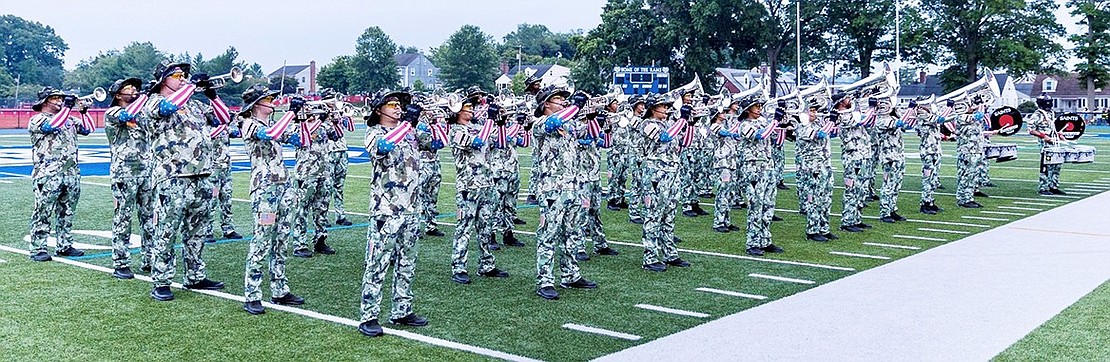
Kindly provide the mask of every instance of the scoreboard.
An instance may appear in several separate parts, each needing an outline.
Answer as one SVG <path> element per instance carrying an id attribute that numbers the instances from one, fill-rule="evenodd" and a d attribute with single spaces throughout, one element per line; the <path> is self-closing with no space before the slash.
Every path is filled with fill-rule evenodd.
<path id="1" fill-rule="evenodd" d="M 620 87 L 625 95 L 632 95 L 653 93 L 658 94 L 666 93 L 669 89 L 669 67 L 633 66 L 631 67 L 613 67 L 613 85 Z"/>

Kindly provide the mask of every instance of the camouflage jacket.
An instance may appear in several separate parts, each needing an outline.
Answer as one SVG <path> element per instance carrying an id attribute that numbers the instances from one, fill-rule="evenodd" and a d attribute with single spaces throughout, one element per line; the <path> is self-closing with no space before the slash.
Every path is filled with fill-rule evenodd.
<path id="1" fill-rule="evenodd" d="M 370 211 L 371 217 L 383 216 L 396 216 L 414 212 L 417 201 L 417 191 L 420 181 L 419 173 L 420 165 L 418 148 L 418 138 L 415 132 L 411 132 L 389 152 L 381 155 L 377 151 L 377 141 L 393 129 L 378 124 L 370 127 L 365 140 L 365 146 L 369 151 L 373 165 L 373 170 L 370 183 Z M 459 175 L 460 185 L 463 177 L 460 171 Z"/>
<path id="2" fill-rule="evenodd" d="M 345 127 L 340 134 L 337 132 L 338 137 L 335 141 L 329 138 L 326 142 L 328 152 L 344 152 L 348 150 L 348 147 L 345 135 L 348 131 Z M 340 122 L 333 122 L 330 117 L 327 122 L 333 130 L 343 126 Z M 353 122 L 348 116 L 346 122 Z M 342 115 L 341 118 L 336 118 L 336 120 L 342 121 Z"/>
<path id="3" fill-rule="evenodd" d="M 210 106 L 198 100 L 190 100 L 173 114 L 163 118 L 159 113 L 159 104 L 165 97 L 159 94 L 152 94 L 144 106 L 144 116 L 150 120 L 149 129 L 153 136 L 151 144 L 153 159 L 152 179 L 155 184 L 173 177 L 206 176 L 210 174 L 212 169 L 212 142 L 208 132 L 208 119 L 215 117 Z"/>
<path id="4" fill-rule="evenodd" d="M 488 156 L 489 164 L 494 178 L 509 178 L 513 175 L 519 172 L 519 165 L 518 154 L 514 142 L 510 142 L 504 147 L 499 147 L 494 144 L 499 136 L 500 127 L 496 127 L 491 134 L 491 147 Z M 503 127 L 507 130 L 515 124 L 515 122 L 509 122 Z M 512 137 L 516 137 L 516 135 L 508 135 Z"/>
<path id="5" fill-rule="evenodd" d="M 667 172 L 673 172 L 677 171 L 679 161 L 680 147 L 682 132 L 680 132 L 669 142 L 661 142 L 658 136 L 679 120 L 667 119 L 669 120 L 660 120 L 649 118 L 643 120 L 640 125 L 643 136 L 644 134 L 643 161 L 653 163 L 658 171 Z"/>
<path id="6" fill-rule="evenodd" d="M 903 153 L 904 149 L 903 138 L 904 128 L 897 126 L 898 118 L 890 115 L 878 116 L 875 129 L 876 139 L 878 146 L 880 162 L 889 162 L 904 161 L 905 157 Z"/>
<path id="7" fill-rule="evenodd" d="M 32 148 L 32 160 L 33 164 L 32 179 L 55 176 L 71 176 L 80 174 L 77 162 L 77 125 L 82 121 L 77 118 L 71 116 L 65 125 L 60 129 L 51 133 L 44 133 L 41 129 L 42 124 L 49 123 L 54 114 L 44 113 L 39 113 L 31 117 L 28 123 L 28 130 L 31 134 Z"/>
<path id="8" fill-rule="evenodd" d="M 575 140 L 574 143 L 575 146 L 574 153 L 577 163 L 575 170 L 577 174 L 576 178 L 579 183 L 587 183 L 600 181 L 601 161 L 601 155 L 596 140 L 583 144 Z M 583 129 L 586 125 L 576 121 Z"/>
<path id="9" fill-rule="evenodd" d="M 239 116 L 237 123 L 242 125 L 245 148 L 249 156 L 251 164 L 251 190 L 257 190 L 265 185 L 276 184 L 285 184 L 289 179 L 289 173 L 284 163 L 282 143 L 288 142 L 288 138 L 297 132 L 296 127 L 290 127 L 286 129 L 285 133 L 272 140 L 264 140 L 257 137 L 258 131 L 267 129 L 276 122 L 271 119 L 261 119 Z"/>
<path id="10" fill-rule="evenodd" d="M 294 172 L 296 179 L 305 180 L 328 177 L 331 172 L 331 164 L 328 157 L 329 149 L 327 134 L 331 129 L 331 122 L 324 121 L 319 123 L 319 126 L 310 134 L 311 140 L 311 144 L 301 147 L 296 147 L 296 164 L 294 168 Z M 290 128 L 300 129 L 302 123 L 294 123 Z M 300 141 L 304 142 L 304 136 L 301 134 L 302 140 Z"/>
<path id="11" fill-rule="evenodd" d="M 643 128 L 644 120 L 641 118 L 634 115 L 630 111 L 629 116 L 629 128 L 627 142 L 627 157 L 629 157 L 631 165 L 634 165 L 643 159 L 648 144 L 648 140 L 646 136 L 643 132 Z"/>
<path id="12" fill-rule="evenodd" d="M 432 144 L 433 139 L 429 132 L 418 131 L 418 148 L 420 155 L 420 162 L 438 163 L 439 161 L 438 149 L 433 149 Z M 426 125 L 427 123 L 423 121 L 420 122 Z M 440 145 L 441 147 L 446 145 Z"/>
<path id="13" fill-rule="evenodd" d="M 557 194 L 564 192 L 572 192 L 577 190 L 577 157 L 575 153 L 577 141 L 572 129 L 565 127 L 557 129 L 551 132 L 547 132 L 544 125 L 546 115 L 537 118 L 532 129 L 537 149 L 535 156 L 539 160 L 537 169 L 531 171 L 537 173 L 539 182 L 536 186 L 537 193 L 544 198 L 555 198 Z"/>
<path id="14" fill-rule="evenodd" d="M 131 177 L 150 177 L 150 164 L 152 157 L 150 146 L 150 135 L 146 127 L 148 121 L 144 119 L 138 119 L 132 122 L 123 122 L 119 120 L 120 113 L 125 108 L 114 105 L 105 112 L 105 131 L 111 152 L 110 174 L 114 177 L 124 178 Z M 142 114 L 135 116 L 142 118 Z"/>
<path id="15" fill-rule="evenodd" d="M 956 134 L 959 157 L 965 157 L 977 154 L 981 155 L 983 151 L 982 133 L 983 131 L 983 123 L 975 118 L 973 114 L 965 114 L 957 117 L 957 130 Z"/>
<path id="16" fill-rule="evenodd" d="M 613 114 L 610 120 L 611 126 L 611 136 L 613 144 L 609 151 L 621 154 L 628 153 L 633 146 L 633 139 L 635 131 L 632 127 L 634 126 L 634 117 L 630 111 Z"/>
<path id="17" fill-rule="evenodd" d="M 943 126 L 937 123 L 938 118 L 934 115 L 923 110 L 919 110 L 917 115 L 918 119 L 916 129 L 917 134 L 921 138 L 920 145 L 920 153 L 927 155 L 939 155 L 942 153 L 941 146 L 941 135 L 939 127 Z"/>
<path id="18" fill-rule="evenodd" d="M 481 130 L 481 125 L 473 123 L 468 125 L 456 124 L 451 125 L 449 137 L 456 168 L 456 190 L 470 190 L 488 187 L 492 186 L 492 170 L 490 166 L 488 157 L 490 148 L 490 140 L 483 140 L 484 144 L 477 149 L 471 147 L 472 142 Z"/>
<path id="19" fill-rule="evenodd" d="M 212 137 L 213 163 L 213 167 L 217 169 L 228 169 L 231 165 L 231 160 L 229 151 L 230 141 L 230 132 L 237 128 L 233 121 L 224 130 Z M 210 136 L 217 128 L 210 126 L 208 130 Z"/>
<path id="20" fill-rule="evenodd" d="M 822 125 L 825 121 L 818 120 L 816 121 L 798 125 L 795 131 L 796 137 L 795 145 L 797 158 L 800 162 L 797 168 L 801 169 L 812 170 L 831 167 L 831 153 L 829 139 L 827 134 L 822 135 Z"/>
<path id="21" fill-rule="evenodd" d="M 842 158 L 847 161 L 849 160 L 856 161 L 870 159 L 872 155 L 870 143 L 870 135 L 867 128 L 863 125 L 857 125 L 859 119 L 862 115 L 849 111 L 840 112 L 834 110 L 837 118 L 837 124 L 839 128 L 839 133 L 842 143 Z"/>
<path id="22" fill-rule="evenodd" d="M 1030 115 L 1027 124 L 1028 129 L 1038 131 L 1050 137 L 1057 137 L 1054 120 L 1055 120 L 1054 112 L 1038 109 Z M 1043 139 L 1038 138 L 1039 145 L 1042 149 L 1046 147 L 1046 143 Z M 1048 144 L 1049 148 L 1055 144 Z"/>
<path id="23" fill-rule="evenodd" d="M 740 155 L 740 159 L 746 162 L 770 162 L 772 154 L 770 137 L 759 137 L 762 131 L 769 126 L 771 122 L 765 118 L 761 117 L 756 119 L 746 119 L 741 121 L 740 130 L 739 134 L 741 135 L 737 148 Z"/>
<path id="24" fill-rule="evenodd" d="M 737 169 L 737 164 L 738 154 L 737 149 L 739 141 L 731 136 L 720 135 L 721 131 L 732 132 L 733 128 L 740 121 L 733 119 L 727 119 L 722 122 L 710 125 L 710 135 L 717 140 L 715 142 L 713 168 L 734 170 Z"/>

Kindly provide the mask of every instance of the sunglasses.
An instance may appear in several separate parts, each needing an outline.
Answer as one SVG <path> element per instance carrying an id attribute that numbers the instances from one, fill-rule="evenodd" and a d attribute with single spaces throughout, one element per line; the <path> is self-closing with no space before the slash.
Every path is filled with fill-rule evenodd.
<path id="1" fill-rule="evenodd" d="M 274 97 L 272 96 L 268 96 L 259 100 L 259 102 L 272 102 L 274 99 Z"/>
<path id="2" fill-rule="evenodd" d="M 401 103 L 398 101 L 389 101 L 384 104 L 384 107 L 389 108 L 399 108 L 401 107 Z"/>
<path id="3" fill-rule="evenodd" d="M 169 75 L 168 78 L 173 78 L 178 80 L 182 80 L 186 79 L 186 76 L 184 72 L 176 72 L 174 73 Z"/>

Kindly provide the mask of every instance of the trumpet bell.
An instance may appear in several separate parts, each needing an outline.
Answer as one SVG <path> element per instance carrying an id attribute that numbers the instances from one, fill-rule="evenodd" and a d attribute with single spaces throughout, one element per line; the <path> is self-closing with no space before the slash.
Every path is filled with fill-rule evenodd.
<path id="1" fill-rule="evenodd" d="M 107 92 L 103 87 L 98 87 L 93 90 L 93 93 L 79 98 L 78 99 L 86 103 L 92 103 L 93 101 L 97 102 L 101 102 L 107 99 Z"/>
<path id="2" fill-rule="evenodd" d="M 229 78 L 233 83 L 237 83 L 241 82 L 244 78 L 244 74 L 242 70 L 238 67 L 232 67 L 228 74 Z"/>

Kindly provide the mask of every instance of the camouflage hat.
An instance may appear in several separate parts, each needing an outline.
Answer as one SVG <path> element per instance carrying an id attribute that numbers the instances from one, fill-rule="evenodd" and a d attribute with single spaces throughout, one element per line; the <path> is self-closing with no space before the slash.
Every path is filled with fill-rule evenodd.
<path id="1" fill-rule="evenodd" d="M 43 104 L 45 104 L 47 99 L 53 96 L 67 96 L 66 93 L 52 87 L 47 86 L 43 88 L 37 95 L 39 100 L 31 107 L 36 112 L 40 112 Z"/>
<path id="2" fill-rule="evenodd" d="M 488 93 L 484 91 L 478 86 L 472 86 L 466 89 L 467 98 L 471 98 L 479 96 L 483 97 L 489 94 Z"/>
<path id="3" fill-rule="evenodd" d="M 752 107 L 757 105 L 762 106 L 765 102 L 762 95 L 757 93 L 739 99 L 738 101 L 741 107 L 740 111 L 744 112 Z"/>
<path id="4" fill-rule="evenodd" d="M 330 88 L 324 88 L 320 91 L 320 95 L 321 99 L 331 99 L 336 97 L 339 93 L 334 90 L 335 89 L 328 87 Z"/>
<path id="5" fill-rule="evenodd" d="M 281 93 L 276 90 L 271 90 L 266 86 L 261 84 L 257 84 L 250 87 L 243 92 L 241 96 L 244 104 L 241 110 L 240 114 L 245 115 L 249 114 L 252 109 L 257 102 L 269 96 L 275 96 Z"/>
<path id="6" fill-rule="evenodd" d="M 1050 96 L 1046 94 L 1041 94 L 1043 95 L 1038 96 L 1035 101 L 1038 108 L 1045 110 L 1051 110 L 1053 106 L 1053 100 Z"/>
<path id="7" fill-rule="evenodd" d="M 645 97 L 637 94 L 630 97 L 627 102 L 629 106 L 633 107 L 637 104 L 641 103 L 645 103 Z"/>
<path id="8" fill-rule="evenodd" d="M 662 95 L 649 95 L 644 102 L 646 107 L 649 111 L 640 116 L 641 118 L 646 119 L 651 117 L 652 112 L 650 110 L 657 106 L 665 106 L 669 108 L 673 107 L 674 101 L 672 98 Z"/>
<path id="9" fill-rule="evenodd" d="M 130 85 L 134 87 L 136 91 L 140 91 L 142 89 L 143 83 L 142 79 L 131 77 L 133 78 L 122 79 L 116 80 L 108 89 L 108 93 L 112 98 L 111 106 L 115 106 L 117 98 L 116 96 L 125 86 Z"/>
<path id="10" fill-rule="evenodd" d="M 412 102 L 412 96 L 410 93 L 402 91 L 393 91 L 383 90 L 377 95 L 372 103 L 372 108 L 368 116 L 364 117 L 369 127 L 380 122 L 380 116 L 379 109 L 390 101 L 397 101 L 401 103 L 402 110 Z"/>
<path id="11" fill-rule="evenodd" d="M 530 86 L 533 84 L 540 83 L 542 80 L 542 78 L 538 77 L 534 74 L 529 76 L 528 76 L 524 82 L 525 86 Z"/>
<path id="12" fill-rule="evenodd" d="M 167 76 L 171 75 L 179 69 L 184 72 L 187 78 L 191 73 L 191 65 L 185 62 L 173 63 L 169 61 L 163 61 L 157 65 L 152 73 L 153 79 L 156 82 L 155 87 L 161 84 Z"/>
<path id="13" fill-rule="evenodd" d="M 534 111 L 534 116 L 537 117 L 542 116 L 544 104 L 552 97 L 559 96 L 566 98 L 570 97 L 571 93 L 565 89 L 557 88 L 552 85 L 541 90 L 536 96 L 537 107 Z"/>

